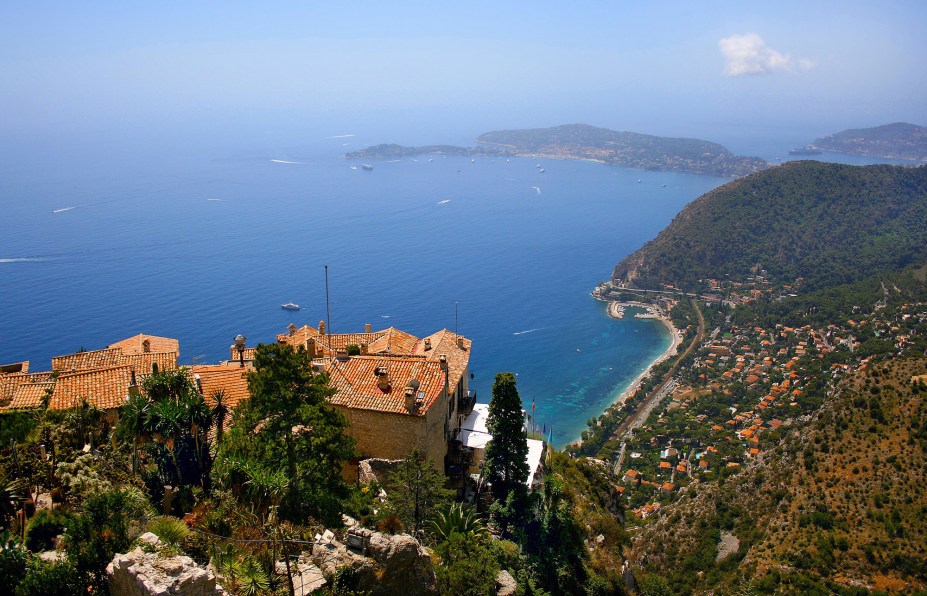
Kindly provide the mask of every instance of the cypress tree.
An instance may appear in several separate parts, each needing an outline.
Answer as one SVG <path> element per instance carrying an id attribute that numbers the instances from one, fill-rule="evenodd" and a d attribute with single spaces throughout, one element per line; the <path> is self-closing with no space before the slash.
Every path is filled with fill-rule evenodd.
<path id="1" fill-rule="evenodd" d="M 486 467 L 495 498 L 503 501 L 511 490 L 526 483 L 529 475 L 529 469 L 527 461 L 528 450 L 527 437 L 523 422 L 522 402 L 517 390 L 515 376 L 510 372 L 496 374 L 492 392 L 487 427 L 493 438 L 486 448 Z"/>

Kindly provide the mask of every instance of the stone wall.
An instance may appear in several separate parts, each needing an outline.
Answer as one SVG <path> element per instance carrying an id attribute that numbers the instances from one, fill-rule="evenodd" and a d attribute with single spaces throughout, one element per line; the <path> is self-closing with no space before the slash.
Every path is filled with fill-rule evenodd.
<path id="1" fill-rule="evenodd" d="M 444 421 L 447 410 L 446 400 L 439 398 L 423 416 L 386 413 L 367 410 L 337 407 L 345 416 L 350 425 L 349 434 L 357 440 L 357 448 L 362 458 L 403 459 L 414 447 L 423 452 L 439 471 L 443 471 L 444 459 L 447 452 L 447 444 L 444 432 Z"/>

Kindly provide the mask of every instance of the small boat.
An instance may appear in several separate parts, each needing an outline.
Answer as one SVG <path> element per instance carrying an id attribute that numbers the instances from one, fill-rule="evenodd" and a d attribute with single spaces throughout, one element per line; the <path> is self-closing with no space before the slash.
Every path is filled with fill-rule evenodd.
<path id="1" fill-rule="evenodd" d="M 301 306 L 295 303 L 290 302 L 281 305 L 281 308 L 287 310 L 301 310 Z"/>
<path id="2" fill-rule="evenodd" d="M 545 171 L 545 169 L 543 168 L 541 168 L 537 171 L 540 173 L 544 173 Z"/>
<path id="3" fill-rule="evenodd" d="M 371 171 L 373 170 L 373 166 L 369 164 L 362 164 L 362 169 L 367 171 Z"/>

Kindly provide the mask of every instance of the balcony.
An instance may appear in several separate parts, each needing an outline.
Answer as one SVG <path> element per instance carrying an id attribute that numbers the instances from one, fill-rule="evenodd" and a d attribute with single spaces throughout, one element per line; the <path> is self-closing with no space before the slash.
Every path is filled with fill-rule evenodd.
<path id="1" fill-rule="evenodd" d="M 474 391 L 467 391 L 466 394 L 458 398 L 458 414 L 465 417 L 470 415 L 477 400 L 477 393 Z"/>

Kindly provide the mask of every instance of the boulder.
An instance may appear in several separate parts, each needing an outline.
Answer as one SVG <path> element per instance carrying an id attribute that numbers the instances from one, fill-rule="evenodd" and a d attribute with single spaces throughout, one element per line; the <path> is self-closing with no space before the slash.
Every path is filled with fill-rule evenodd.
<path id="1" fill-rule="evenodd" d="M 217 585 L 215 575 L 211 570 L 199 566 L 188 556 L 161 557 L 157 552 L 147 552 L 140 547 L 125 554 L 117 554 L 107 568 L 110 595 L 117 596 L 227 596 L 227 592 L 221 586 Z M 148 550 L 160 547 L 161 543 L 154 534 L 144 534 L 141 540 Z"/>

